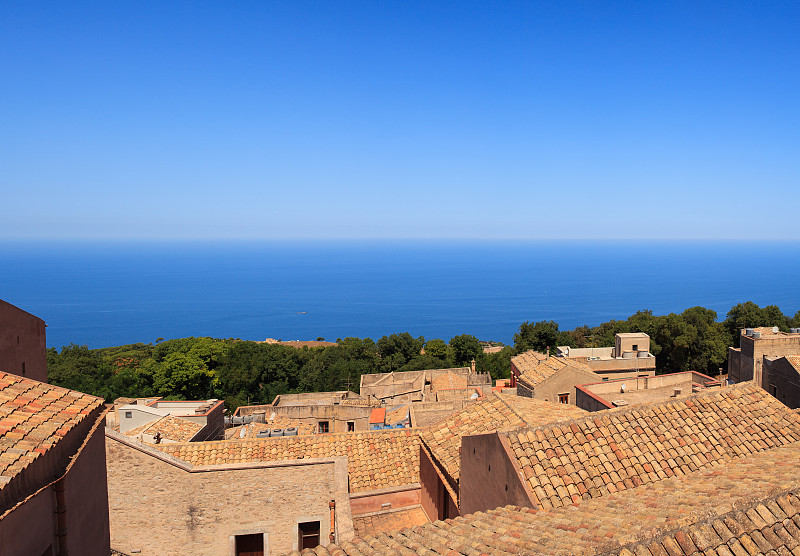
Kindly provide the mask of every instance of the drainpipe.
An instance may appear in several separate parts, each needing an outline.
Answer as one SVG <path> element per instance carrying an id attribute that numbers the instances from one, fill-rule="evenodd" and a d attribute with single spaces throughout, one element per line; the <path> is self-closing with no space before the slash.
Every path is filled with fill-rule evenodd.
<path id="1" fill-rule="evenodd" d="M 335 543 L 335 500 L 331 500 L 329 503 L 330 513 L 330 530 L 329 539 L 331 543 Z"/>
<path id="2" fill-rule="evenodd" d="M 66 511 L 67 511 L 65 495 L 65 479 L 63 478 L 54 484 L 56 499 L 57 528 L 56 532 L 58 548 L 58 556 L 68 556 L 67 541 L 67 520 Z"/>

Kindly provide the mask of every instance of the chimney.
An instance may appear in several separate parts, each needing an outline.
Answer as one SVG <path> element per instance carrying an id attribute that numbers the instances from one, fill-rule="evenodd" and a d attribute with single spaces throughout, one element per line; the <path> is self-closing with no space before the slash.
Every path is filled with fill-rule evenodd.
<path id="1" fill-rule="evenodd" d="M 682 393 L 682 389 L 680 388 L 674 388 L 674 392 L 673 396 L 676 397 L 681 395 Z"/>
<path id="2" fill-rule="evenodd" d="M 476 371 L 476 360 L 473 358 L 471 361 L 471 372 L 474 374 Z"/>

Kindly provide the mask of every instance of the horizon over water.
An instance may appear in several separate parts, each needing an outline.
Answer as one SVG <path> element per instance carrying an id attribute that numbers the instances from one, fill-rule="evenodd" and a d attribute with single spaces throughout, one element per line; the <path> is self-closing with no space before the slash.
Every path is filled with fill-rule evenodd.
<path id="1" fill-rule="evenodd" d="M 717 311 L 720 321 L 734 304 L 750 300 L 762 306 L 774 304 L 789 316 L 800 310 L 800 299 L 793 281 L 800 273 L 800 242 L 692 241 L 480 240 L 329 241 L 296 240 L 286 241 L 145 242 L 141 241 L 69 242 L 21 241 L 0 243 L 0 298 L 46 321 L 48 348 L 76 343 L 94 348 L 191 336 L 231 337 L 246 340 L 340 338 L 351 336 L 377 338 L 397 332 L 445 340 L 462 333 L 509 344 L 523 321 L 555 320 L 562 330 L 628 317 L 638 310 L 650 309 L 656 314 L 682 311 L 697 304 Z"/>

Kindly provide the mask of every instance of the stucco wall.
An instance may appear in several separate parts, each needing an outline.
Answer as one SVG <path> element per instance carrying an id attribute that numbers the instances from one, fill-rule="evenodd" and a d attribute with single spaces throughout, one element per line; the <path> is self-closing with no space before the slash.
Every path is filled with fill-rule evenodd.
<path id="1" fill-rule="evenodd" d="M 273 408 L 274 413 L 278 416 L 301 421 L 317 427 L 319 421 L 329 421 L 329 432 L 348 432 L 347 422 L 355 422 L 355 431 L 364 431 L 369 430 L 369 419 L 371 408 L 366 407 L 339 405 L 322 405 L 318 406 L 290 406 Z"/>
<path id="2" fill-rule="evenodd" d="M 108 437 L 107 446 L 111 546 L 126 553 L 139 548 L 142 555 L 228 555 L 231 535 L 261 532 L 268 534 L 268 554 L 279 554 L 295 550 L 297 543 L 297 521 L 320 521 L 320 542 L 327 545 L 330 528 L 329 501 L 335 499 L 335 463 L 327 463 L 199 472 L 191 473 Z"/>
<path id="3" fill-rule="evenodd" d="M 771 337 L 754 338 L 744 335 L 740 336 L 740 351 L 736 365 L 729 362 L 729 378 L 738 382 L 749 380 L 754 380 L 759 384 L 763 383 L 762 373 L 763 369 L 763 357 L 779 357 L 789 355 L 800 355 L 800 334 L 790 334 Z M 735 351 L 729 349 L 729 358 Z"/>
<path id="4" fill-rule="evenodd" d="M 46 328 L 43 320 L 20 309 L 0 299 L 0 370 L 42 382 L 47 382 L 46 349 Z"/>
<path id="5" fill-rule="evenodd" d="M 526 507 L 536 507 L 525 489 L 523 481 L 511 460 L 508 450 L 497 433 L 462 437 L 460 484 L 460 504 L 462 513 L 467 514 L 491 509 L 511 504 Z"/>

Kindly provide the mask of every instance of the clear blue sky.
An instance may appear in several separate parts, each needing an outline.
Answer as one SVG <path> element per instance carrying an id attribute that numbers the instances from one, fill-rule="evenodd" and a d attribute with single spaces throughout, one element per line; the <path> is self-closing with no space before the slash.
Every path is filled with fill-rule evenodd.
<path id="1" fill-rule="evenodd" d="M 800 2 L 381 2 L 290 2 L 61 2 L 7 1 L 0 4 L 0 239 L 47 238 L 584 238 L 800 238 L 797 215 L 800 204 Z"/>

